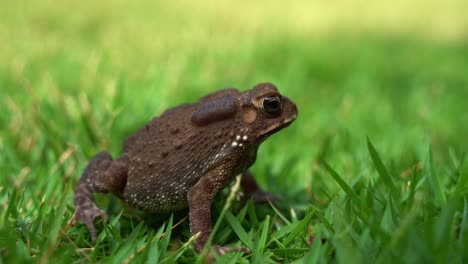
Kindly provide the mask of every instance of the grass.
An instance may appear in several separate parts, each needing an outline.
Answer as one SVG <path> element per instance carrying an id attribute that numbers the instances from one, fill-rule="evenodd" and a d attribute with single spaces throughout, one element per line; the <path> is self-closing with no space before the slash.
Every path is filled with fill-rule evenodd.
<path id="1" fill-rule="evenodd" d="M 216 259 L 220 263 L 312 263 L 316 262 L 357 263 L 466 263 L 468 259 L 468 166 L 466 161 L 468 121 L 468 50 L 466 1 L 398 1 L 391 4 L 357 1 L 344 4 L 337 1 L 294 1 L 288 6 L 264 2 L 231 4 L 208 1 L 203 6 L 180 2 L 106 1 L 73 3 L 42 1 L 5 1 L 0 4 L 0 140 L 0 263 L 102 262 L 107 263 L 174 262 L 189 263 L 201 260 L 194 252 L 185 212 L 164 216 L 149 216 L 126 207 L 116 197 L 97 195 L 98 204 L 111 215 L 108 223 L 97 222 L 99 236 L 96 245 L 83 225 L 68 226 L 74 211 L 73 191 L 88 159 L 103 148 L 115 155 L 120 153 L 122 140 L 153 117 L 169 107 L 198 98 L 211 91 L 228 86 L 246 89 L 261 81 L 271 81 L 298 104 L 299 118 L 293 125 L 265 142 L 252 169 L 261 186 L 283 198 L 275 206 L 250 204 L 239 210 L 237 198 L 228 202 L 224 211 L 229 190 L 225 190 L 212 206 L 218 228 L 212 240 L 221 245 L 243 245 L 252 248 L 252 255 L 233 253 Z"/>

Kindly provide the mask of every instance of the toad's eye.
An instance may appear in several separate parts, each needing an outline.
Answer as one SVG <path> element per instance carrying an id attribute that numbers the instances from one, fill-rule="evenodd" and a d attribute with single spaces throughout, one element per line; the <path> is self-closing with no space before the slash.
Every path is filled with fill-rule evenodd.
<path id="1" fill-rule="evenodd" d="M 266 97 L 263 101 L 262 106 L 264 112 L 269 115 L 279 115 L 281 112 L 282 108 L 281 99 L 277 96 L 268 96 L 270 97 Z"/>

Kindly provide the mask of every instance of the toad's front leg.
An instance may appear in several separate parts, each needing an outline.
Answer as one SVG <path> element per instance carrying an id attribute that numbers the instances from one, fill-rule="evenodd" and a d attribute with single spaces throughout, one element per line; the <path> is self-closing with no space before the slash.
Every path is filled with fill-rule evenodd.
<path id="1" fill-rule="evenodd" d="M 188 194 L 188 198 L 190 219 L 190 227 L 192 235 L 199 233 L 201 233 L 195 243 L 195 250 L 200 253 L 208 240 L 212 230 L 210 206 L 214 196 L 233 178 L 229 176 L 228 170 L 221 166 L 210 171 L 203 176 L 191 189 Z M 242 251 L 247 253 L 251 251 L 244 247 L 231 247 L 214 245 L 214 248 L 219 256 L 231 251 Z"/>
<path id="2" fill-rule="evenodd" d="M 122 155 L 119 159 L 114 161 L 109 153 L 105 152 L 100 152 L 91 159 L 83 174 L 75 191 L 75 203 L 76 209 L 73 221 L 74 224 L 80 221 L 84 222 L 91 233 L 93 242 L 95 242 L 97 237 L 95 228 L 93 222 L 94 218 L 100 216 L 107 218 L 106 212 L 98 208 L 93 197 L 93 192 L 107 193 L 112 192 L 118 193 L 122 191 L 126 181 L 126 167 L 127 159 L 126 155 Z"/>

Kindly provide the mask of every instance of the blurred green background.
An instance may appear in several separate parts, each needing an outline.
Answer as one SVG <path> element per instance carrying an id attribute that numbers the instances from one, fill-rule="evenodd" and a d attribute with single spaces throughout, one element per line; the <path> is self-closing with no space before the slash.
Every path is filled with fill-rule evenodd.
<path id="1" fill-rule="evenodd" d="M 375 174 L 366 146 L 366 135 L 372 140 L 392 175 L 399 176 L 424 162 L 430 143 L 440 171 L 447 171 L 468 148 L 468 0 L 435 1 L 259 1 L 46 1 L 19 1 L 5 0 L 0 3 L 0 208 L 5 212 L 11 204 L 12 190 L 18 190 L 20 216 L 31 225 L 43 204 L 65 214 L 54 234 L 67 223 L 73 212 L 73 189 L 88 159 L 103 148 L 118 156 L 126 136 L 169 107 L 196 99 L 219 88 L 234 87 L 245 90 L 264 80 L 277 84 L 281 92 L 294 100 L 298 105 L 299 117 L 293 125 L 264 143 L 253 168 L 260 183 L 268 190 L 279 194 L 294 207 L 301 208 L 341 193 L 337 185 L 320 167 L 320 161 L 327 160 L 347 181 Z M 0 230 L 7 230 L 9 226 L 6 213 Z"/>
<path id="2" fill-rule="evenodd" d="M 43 155 L 33 156 L 30 151 L 39 148 L 41 154 L 53 147 L 61 153 L 70 146 L 89 157 L 101 148 L 109 148 L 118 154 L 122 140 L 134 130 L 165 109 L 187 101 L 193 101 L 207 93 L 225 87 L 249 88 L 261 81 L 272 81 L 299 105 L 300 115 L 295 125 L 266 144 L 267 148 L 280 149 L 283 145 L 274 143 L 294 136 L 286 153 L 304 163 L 310 163 L 322 143 L 331 137 L 331 148 L 337 158 L 349 160 L 349 166 L 354 168 L 359 148 L 365 148 L 365 137 L 369 135 L 386 153 L 387 157 L 411 162 L 418 148 L 432 142 L 438 157 L 443 159 L 450 147 L 459 153 L 466 149 L 468 118 L 465 103 L 468 98 L 467 1 L 398 1 L 390 3 L 379 1 L 293 1 L 286 3 L 265 1 L 229 3 L 216 1 L 192 2 L 104 1 L 93 2 L 3 1 L 0 10 L 0 61 L 0 84 L 2 96 L 1 131 L 1 147 L 10 146 L 20 158 L 22 168 Z M 308 164 L 298 176 L 307 179 Z M 261 152 L 260 160 L 268 161 L 268 153 Z M 282 156 L 285 150 L 275 152 Z"/>

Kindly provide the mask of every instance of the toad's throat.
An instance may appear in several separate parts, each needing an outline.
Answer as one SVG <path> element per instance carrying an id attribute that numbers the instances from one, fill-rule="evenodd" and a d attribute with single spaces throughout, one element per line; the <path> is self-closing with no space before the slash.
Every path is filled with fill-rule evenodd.
<path id="1" fill-rule="evenodd" d="M 264 130 L 263 130 L 259 133 L 260 137 L 265 137 L 265 138 L 288 126 L 296 119 L 296 116 L 293 117 L 287 118 L 286 118 L 273 124 L 273 125 Z"/>

